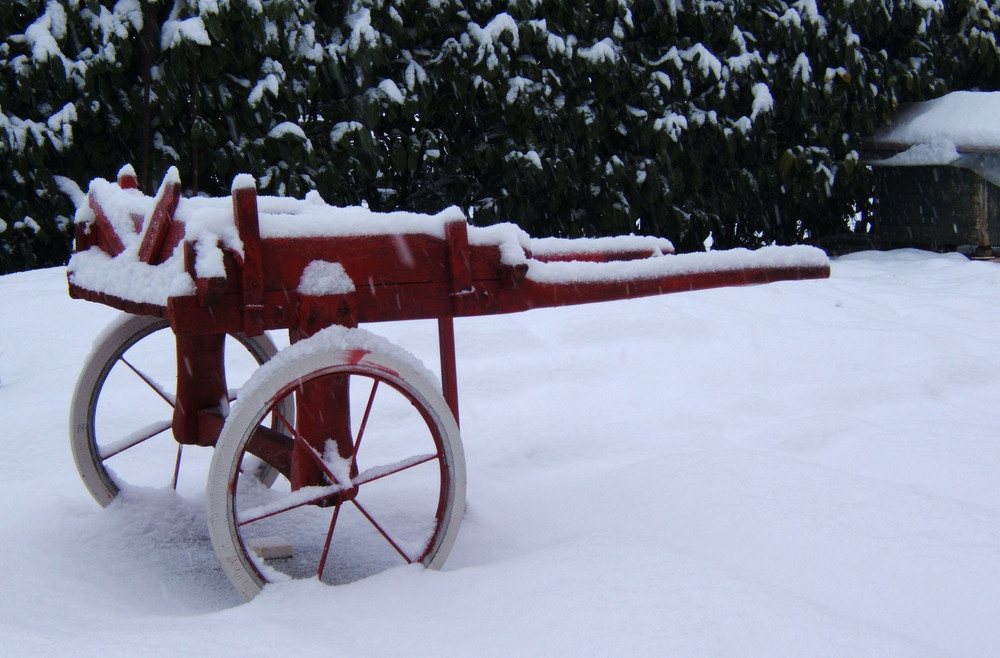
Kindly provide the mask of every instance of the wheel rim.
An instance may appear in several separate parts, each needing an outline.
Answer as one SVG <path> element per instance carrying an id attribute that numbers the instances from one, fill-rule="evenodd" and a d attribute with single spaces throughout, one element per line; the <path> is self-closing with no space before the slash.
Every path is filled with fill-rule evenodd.
<path id="1" fill-rule="evenodd" d="M 176 382 L 176 346 L 167 321 L 151 317 L 133 316 L 124 318 L 106 332 L 92 354 L 81 375 L 74 398 L 71 433 L 74 456 L 82 478 L 97 501 L 106 506 L 124 489 L 131 487 L 172 487 L 190 496 L 202 496 L 212 451 L 190 446 L 179 446 L 172 436 L 171 423 Z M 267 337 L 228 336 L 226 342 L 226 367 L 228 381 L 243 384 L 257 367 L 276 352 Z M 257 476 L 274 479 L 269 468 Z M 234 399 L 237 388 L 230 384 L 230 398 Z"/>
<path id="2" fill-rule="evenodd" d="M 397 368 L 374 362 L 326 365 L 304 375 L 294 374 L 262 396 L 263 403 L 245 420 L 231 416 L 219 444 L 216 460 L 228 462 L 228 477 L 216 472 L 216 462 L 209 480 L 209 521 L 216 550 L 231 579 L 248 599 L 265 583 L 294 578 L 318 578 L 329 585 L 351 582 L 395 566 L 416 563 L 437 568 L 448 552 L 464 506 L 464 469 L 457 429 L 439 394 L 428 395 L 425 384 L 414 384 L 413 374 L 400 375 Z M 243 460 L 251 456 L 255 428 L 262 423 L 281 426 L 274 409 L 290 398 L 301 395 L 302 385 L 350 381 L 350 456 L 340 457 L 331 441 L 310 457 L 322 470 L 321 484 L 293 491 L 286 472 L 279 476 L 273 487 L 268 490 L 243 474 Z M 266 558 L 264 546 L 279 547 L 279 554 L 291 546 L 291 557 Z M 227 518 L 221 520 L 213 512 L 213 491 L 225 498 L 219 505 Z M 306 444 L 297 431 L 286 428 L 288 444 Z M 230 432 L 237 438 L 230 447 Z"/>

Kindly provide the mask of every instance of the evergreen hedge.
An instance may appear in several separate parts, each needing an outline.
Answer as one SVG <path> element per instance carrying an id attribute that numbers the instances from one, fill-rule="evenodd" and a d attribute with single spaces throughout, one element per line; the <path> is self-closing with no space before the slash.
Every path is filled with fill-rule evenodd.
<path id="1" fill-rule="evenodd" d="M 187 193 L 225 194 L 235 173 L 254 173 L 262 193 L 300 196 L 314 188 L 330 203 L 431 211 L 458 204 L 479 224 L 512 220 L 539 237 L 643 233 L 669 236 L 681 250 L 798 242 L 860 229 L 856 218 L 871 204 L 872 176 L 859 162 L 860 140 L 889 118 L 903 102 L 932 98 L 953 89 L 1000 89 L 1000 3 L 975 0 L 802 0 L 576 0 L 3 0 L 0 11 L 0 273 L 65 262 L 70 246 L 73 209 L 90 177 L 112 177 L 121 163 L 132 162 L 145 189 L 152 190 L 169 165 L 178 165 Z"/>

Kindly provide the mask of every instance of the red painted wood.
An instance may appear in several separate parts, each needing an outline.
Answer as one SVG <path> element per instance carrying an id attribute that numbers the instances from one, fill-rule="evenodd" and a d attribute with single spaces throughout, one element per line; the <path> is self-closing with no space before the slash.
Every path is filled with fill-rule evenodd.
<path id="1" fill-rule="evenodd" d="M 160 249 L 160 255 L 157 259 L 157 264 L 162 262 L 169 258 L 179 244 L 183 243 L 185 236 L 184 223 L 171 221 L 166 236 Z"/>
<path id="2" fill-rule="evenodd" d="M 359 290 L 370 285 L 383 285 L 389 283 L 423 283 L 433 281 L 448 282 L 445 242 L 427 235 L 378 236 L 356 236 L 264 239 L 262 243 L 264 279 L 264 290 L 296 290 L 306 266 L 315 259 L 340 263 Z"/>
<path id="3" fill-rule="evenodd" d="M 508 288 L 500 278 L 474 280 L 474 291 L 458 297 L 461 301 L 461 312 L 456 312 L 449 281 L 418 284 L 397 284 L 377 283 L 359 287 L 354 296 L 350 317 L 358 323 L 511 313 L 538 308 L 590 303 L 726 286 L 748 285 L 778 281 L 827 277 L 828 267 L 810 268 L 758 268 L 725 272 L 711 272 L 670 276 L 657 279 L 592 283 L 540 284 L 526 278 L 518 289 Z M 190 298 L 172 298 L 168 304 L 168 314 L 176 331 L 239 331 L 242 324 L 240 295 L 226 293 L 213 308 L 201 308 Z M 301 325 L 300 297 L 293 291 L 265 292 L 263 322 L 266 329 L 295 328 Z M 307 324 L 312 328 L 324 323 L 312 321 Z"/>
<path id="4" fill-rule="evenodd" d="M 237 293 L 239 290 L 235 275 L 238 270 L 238 266 L 235 254 L 228 250 L 223 250 L 223 260 L 226 276 L 220 277 L 199 277 L 196 271 L 196 246 L 190 242 L 182 242 L 185 272 L 195 281 L 195 296 L 200 307 L 214 307 L 219 305 L 223 297 L 228 293 Z"/>
<path id="5" fill-rule="evenodd" d="M 305 442 L 320 454 L 324 453 L 326 441 L 332 439 L 341 458 L 352 458 L 354 442 L 351 427 L 349 388 L 350 384 L 347 376 L 328 376 L 314 379 L 303 383 L 296 391 L 296 430 Z M 301 441 L 296 441 L 292 451 L 290 468 L 292 489 L 298 489 L 303 487 L 325 484 L 322 470 L 309 450 Z"/>
<path id="6" fill-rule="evenodd" d="M 505 313 L 525 311 L 535 308 L 552 307 L 591 303 L 721 287 L 759 284 L 787 280 L 822 278 L 829 276 L 829 267 L 782 268 L 766 267 L 727 271 L 706 272 L 667 276 L 655 279 L 643 279 L 630 281 L 575 284 L 540 284 L 527 279 L 519 290 L 513 291 L 500 289 L 484 291 L 484 296 L 490 299 L 488 313 Z"/>
<path id="7" fill-rule="evenodd" d="M 302 333 L 303 337 L 311 335 L 326 327 L 334 325 L 349 327 L 356 327 L 358 323 L 356 315 L 356 308 L 355 295 L 330 295 L 322 296 L 300 295 L 298 307 L 298 327 Z"/>
<path id="8" fill-rule="evenodd" d="M 196 444 L 203 446 L 214 446 L 217 442 L 225 422 L 225 418 L 222 414 L 220 408 L 201 408 L 196 412 L 197 418 L 197 437 Z"/>
<path id="9" fill-rule="evenodd" d="M 120 173 L 117 179 L 117 183 L 121 189 L 136 189 L 138 188 L 136 176 L 134 174 Z"/>
<path id="10" fill-rule="evenodd" d="M 636 250 L 612 252 L 560 252 L 556 253 L 532 252 L 530 257 L 541 262 L 609 262 L 638 260 L 652 257 L 656 255 L 651 249 L 637 249 Z"/>
<path id="11" fill-rule="evenodd" d="M 287 434 L 259 425 L 254 431 L 247 445 L 247 450 L 252 454 L 258 457 L 276 469 L 287 478 L 291 479 L 291 456 L 293 448 L 293 438 Z"/>
<path id="12" fill-rule="evenodd" d="M 98 202 L 92 191 L 88 198 L 88 203 L 95 216 L 90 242 L 97 245 L 101 249 L 113 257 L 118 255 L 124 251 L 124 246 L 120 238 Z M 80 245 L 76 248 L 80 251 Z"/>
<path id="13" fill-rule="evenodd" d="M 438 318 L 439 346 L 439 351 L 441 366 L 443 395 L 457 423 L 459 422 L 459 409 L 454 325 L 451 317 Z"/>
<path id="14" fill-rule="evenodd" d="M 447 261 L 452 293 L 462 293 L 472 290 L 472 272 L 466 221 L 462 220 L 448 223 L 445 227 L 447 250 Z"/>
<path id="15" fill-rule="evenodd" d="M 163 249 L 173 224 L 173 216 L 180 198 L 180 182 L 164 183 L 161 187 L 161 195 L 149 218 L 145 230 L 138 254 L 140 261 L 150 264 L 158 264 L 164 261 L 172 253 L 172 248 Z"/>
<path id="16" fill-rule="evenodd" d="M 232 196 L 234 219 L 244 249 L 241 276 L 243 295 L 244 333 L 250 336 L 260 335 L 263 330 L 263 299 L 264 285 L 261 241 L 259 229 L 256 188 L 244 187 L 233 190 Z"/>
<path id="17" fill-rule="evenodd" d="M 218 434 L 201 430 L 198 418 L 208 412 L 218 414 L 224 399 L 228 405 L 228 393 L 225 376 L 224 351 L 225 334 L 176 334 L 177 380 L 177 392 L 172 425 L 175 439 L 181 444 L 214 445 Z"/>
<path id="18" fill-rule="evenodd" d="M 243 322 L 242 303 L 242 295 L 236 292 L 223 294 L 214 307 L 203 307 L 199 305 L 196 296 L 170 298 L 167 303 L 166 316 L 176 332 L 201 333 L 224 332 L 233 333 L 242 331 Z M 293 291 L 279 291 L 272 293 L 265 293 L 264 325 L 266 329 L 298 328 L 298 311 L 299 295 Z"/>
<path id="19" fill-rule="evenodd" d="M 89 249 L 96 244 L 96 238 L 95 233 L 96 227 L 93 222 L 76 222 L 74 228 L 74 243 L 73 248 L 75 252 L 81 252 Z"/>
<path id="20" fill-rule="evenodd" d="M 94 291 L 69 283 L 68 286 L 69 294 L 72 299 L 79 299 L 99 303 L 129 313 L 165 318 L 167 317 L 167 308 L 163 306 L 126 300 L 104 293 Z"/>

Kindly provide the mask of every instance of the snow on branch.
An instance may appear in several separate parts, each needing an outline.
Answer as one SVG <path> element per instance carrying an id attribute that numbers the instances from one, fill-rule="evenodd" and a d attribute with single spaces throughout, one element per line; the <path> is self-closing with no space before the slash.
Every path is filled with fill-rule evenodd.
<path id="1" fill-rule="evenodd" d="M 142 11 L 139 0 L 118 0 L 113 9 L 109 10 L 102 6 L 99 15 L 94 15 L 91 19 L 91 30 L 95 32 L 100 31 L 102 44 L 110 44 L 112 35 L 120 39 L 127 39 L 130 33 L 129 24 L 134 31 L 140 31 L 143 24 Z"/>
<path id="2" fill-rule="evenodd" d="M 33 60 L 39 62 L 47 61 L 51 57 L 63 58 L 63 54 L 58 44 L 59 40 L 65 38 L 67 27 L 67 17 L 64 8 L 56 2 L 49 2 L 43 15 L 31 24 L 24 33 L 24 37 L 30 46 Z"/>
<path id="3" fill-rule="evenodd" d="M 364 129 L 363 125 L 357 121 L 343 121 L 334 125 L 330 133 L 330 140 L 331 144 L 337 144 L 346 136 L 353 134 Z"/>
<path id="4" fill-rule="evenodd" d="M 201 46 L 211 46 L 212 44 L 201 16 L 181 20 L 173 19 L 165 21 L 162 27 L 161 38 L 161 50 L 168 50 L 181 44 L 185 41 L 190 41 Z"/>
<path id="5" fill-rule="evenodd" d="M 403 104 L 405 99 L 403 94 L 396 83 L 390 79 L 384 79 L 377 85 L 377 89 L 383 97 L 387 98 L 390 102 L 398 104 Z"/>
<path id="6" fill-rule="evenodd" d="M 280 62 L 267 57 L 261 67 L 261 73 L 263 77 L 259 80 L 251 91 L 248 97 L 248 104 L 255 109 L 263 99 L 265 91 L 275 98 L 278 96 L 280 87 L 286 77 L 284 69 Z"/>
<path id="7" fill-rule="evenodd" d="M 68 103 L 51 115 L 43 122 L 6 115 L 0 112 L 0 130 L 6 133 L 6 141 L 13 152 L 19 155 L 23 154 L 26 148 L 32 143 L 36 146 L 41 146 L 48 140 L 57 151 L 62 151 L 72 145 L 73 124 L 77 119 L 76 107 L 72 103 Z"/>
<path id="8" fill-rule="evenodd" d="M 752 90 L 753 96 L 751 120 L 756 120 L 759 114 L 773 111 L 774 101 L 767 83 L 760 82 L 753 85 Z"/>
<path id="9" fill-rule="evenodd" d="M 345 43 L 333 46 L 334 53 L 354 55 L 364 46 L 373 47 L 377 45 L 380 33 L 372 25 L 370 10 L 363 8 L 346 17 L 346 23 L 350 30 L 350 34 Z"/>
<path id="10" fill-rule="evenodd" d="M 605 63 L 612 64 L 618 62 L 620 49 L 609 36 L 591 46 L 577 49 L 578 56 L 594 64 L 601 64 Z"/>
<path id="11" fill-rule="evenodd" d="M 518 27 L 516 22 L 508 13 L 502 13 L 494 17 L 484 28 L 473 22 L 469 22 L 467 35 L 463 35 L 463 45 L 467 45 L 467 40 L 469 36 L 477 42 L 477 57 L 474 64 L 486 62 L 487 68 L 494 70 L 499 65 L 498 50 L 505 52 L 509 49 L 501 40 L 501 36 L 505 33 L 509 34 L 511 39 L 511 47 L 516 50 L 520 46 Z"/>

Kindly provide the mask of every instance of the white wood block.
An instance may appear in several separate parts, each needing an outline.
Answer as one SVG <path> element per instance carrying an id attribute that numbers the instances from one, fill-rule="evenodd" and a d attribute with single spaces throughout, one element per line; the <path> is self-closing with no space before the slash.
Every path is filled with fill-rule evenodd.
<path id="1" fill-rule="evenodd" d="M 260 557 L 264 559 L 271 559 L 290 558 L 293 554 L 293 548 L 291 543 L 279 536 L 257 537 L 249 541 L 249 548 Z"/>

